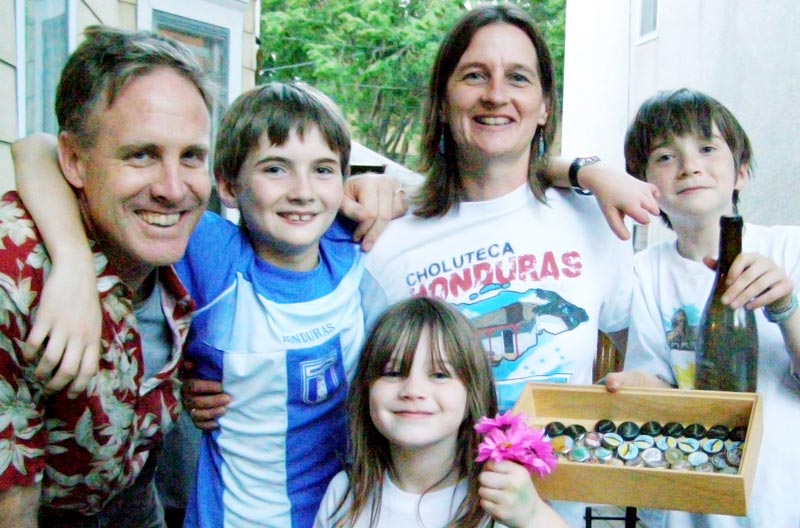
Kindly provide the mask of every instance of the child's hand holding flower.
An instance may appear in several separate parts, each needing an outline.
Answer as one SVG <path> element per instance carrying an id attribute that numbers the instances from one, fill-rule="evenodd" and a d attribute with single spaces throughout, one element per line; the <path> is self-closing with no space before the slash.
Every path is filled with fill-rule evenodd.
<path id="1" fill-rule="evenodd" d="M 557 464 L 557 458 L 550 444 L 543 439 L 544 434 L 543 430 L 530 428 L 525 422 L 523 416 L 514 414 L 510 410 L 504 414 L 499 414 L 494 418 L 482 418 L 475 427 L 476 432 L 483 435 L 484 439 L 479 446 L 476 461 L 481 462 L 487 461 L 500 462 L 506 460 L 516 462 L 528 469 L 530 474 L 538 473 L 541 478 L 552 472 Z"/>

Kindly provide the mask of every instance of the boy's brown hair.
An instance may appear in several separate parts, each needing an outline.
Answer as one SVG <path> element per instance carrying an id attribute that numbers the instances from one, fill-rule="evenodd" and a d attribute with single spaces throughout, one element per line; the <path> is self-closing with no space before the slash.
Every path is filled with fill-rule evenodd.
<path id="1" fill-rule="evenodd" d="M 645 181 L 648 159 L 656 144 L 668 138 L 690 134 L 710 138 L 712 134 L 712 125 L 716 125 L 732 152 L 736 171 L 746 164 L 748 168 L 748 176 L 752 178 L 753 157 L 751 143 L 745 131 L 733 114 L 717 100 L 701 92 L 685 88 L 676 90 L 661 92 L 645 101 L 640 107 L 625 136 L 624 152 L 627 172 L 638 179 Z M 738 190 L 733 190 L 732 200 L 735 210 L 739 200 Z M 662 211 L 661 216 L 667 226 L 672 227 L 668 217 Z"/>

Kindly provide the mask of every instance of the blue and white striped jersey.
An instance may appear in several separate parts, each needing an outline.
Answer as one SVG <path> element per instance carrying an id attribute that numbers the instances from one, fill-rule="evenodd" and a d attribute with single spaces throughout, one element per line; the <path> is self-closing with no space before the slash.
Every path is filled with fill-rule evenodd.
<path id="1" fill-rule="evenodd" d="M 327 236 L 320 241 L 320 265 L 311 272 L 294 272 L 273 266 L 256 256 L 245 231 L 207 212 L 190 241 L 187 254 L 175 268 L 198 304 L 185 355 L 197 363 L 197 378 L 219 380 L 233 401 L 215 432 L 203 434 L 196 485 L 187 513 L 185 527 L 310 527 L 330 479 L 342 468 L 346 452 L 346 396 L 364 337 L 364 321 L 359 290 L 363 267 L 360 249 L 349 241 L 349 234 Z"/>

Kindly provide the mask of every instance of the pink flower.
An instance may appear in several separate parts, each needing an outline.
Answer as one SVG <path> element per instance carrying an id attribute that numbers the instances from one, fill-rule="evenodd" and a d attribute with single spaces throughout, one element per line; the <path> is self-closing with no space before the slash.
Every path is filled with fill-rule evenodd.
<path id="1" fill-rule="evenodd" d="M 479 446 L 476 461 L 481 462 L 489 460 L 496 462 L 508 460 L 521 464 L 532 474 L 536 473 L 543 477 L 552 472 L 557 463 L 557 458 L 550 444 L 543 439 L 543 430 L 528 427 L 523 416 L 513 415 L 511 410 L 502 415 L 497 415 L 494 419 L 482 418 L 475 426 L 476 431 L 485 437 Z"/>
<path id="2" fill-rule="evenodd" d="M 482 417 L 474 427 L 479 434 L 485 434 L 494 429 L 504 429 L 519 424 L 524 424 L 524 416 L 512 414 L 512 410 L 502 414 L 497 414 L 494 418 Z"/>

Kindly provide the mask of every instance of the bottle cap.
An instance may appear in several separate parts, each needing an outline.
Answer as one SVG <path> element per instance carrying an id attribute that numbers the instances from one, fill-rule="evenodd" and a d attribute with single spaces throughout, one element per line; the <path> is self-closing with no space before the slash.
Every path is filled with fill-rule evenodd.
<path id="1" fill-rule="evenodd" d="M 670 463 L 669 468 L 675 470 L 689 470 L 693 467 L 685 460 L 679 460 L 673 463 Z"/>
<path id="2" fill-rule="evenodd" d="M 713 466 L 710 462 L 706 462 L 692 467 L 695 471 L 705 473 L 712 473 L 714 470 Z"/>
<path id="3" fill-rule="evenodd" d="M 640 430 L 640 434 L 648 435 L 654 437 L 660 435 L 662 430 L 662 426 L 659 422 L 655 421 L 648 421 L 641 426 Z"/>
<path id="4" fill-rule="evenodd" d="M 629 460 L 625 460 L 624 462 L 625 466 L 630 467 L 642 467 L 646 465 L 641 457 L 642 456 L 637 456 L 634 458 Z"/>
<path id="5" fill-rule="evenodd" d="M 615 449 L 621 445 L 624 440 L 619 434 L 611 432 L 603 435 L 602 441 L 602 445 L 610 449 Z"/>
<path id="6" fill-rule="evenodd" d="M 606 419 L 602 419 L 595 424 L 594 430 L 603 434 L 607 433 L 611 433 L 616 431 L 616 426 L 614 422 L 610 420 Z"/>
<path id="7" fill-rule="evenodd" d="M 595 431 L 591 431 L 586 433 L 583 439 L 584 445 L 590 448 L 596 448 L 601 446 L 602 434 Z"/>
<path id="8" fill-rule="evenodd" d="M 586 428 L 579 424 L 574 424 L 567 427 L 566 428 L 563 433 L 577 441 L 581 440 L 583 436 L 586 432 Z"/>
<path id="9" fill-rule="evenodd" d="M 746 426 L 737 426 L 731 430 L 729 435 L 729 439 L 736 442 L 745 442 L 747 430 Z"/>
<path id="10" fill-rule="evenodd" d="M 659 436 L 656 440 L 656 445 L 660 450 L 665 451 L 672 448 L 677 448 L 677 440 L 675 437 L 667 436 Z"/>
<path id="11" fill-rule="evenodd" d="M 650 447 L 642 451 L 641 456 L 645 463 L 649 467 L 657 467 L 652 465 L 655 463 L 659 463 L 664 462 L 664 467 L 666 464 L 663 452 L 659 449 L 654 447 Z"/>
<path id="12" fill-rule="evenodd" d="M 639 448 L 629 441 L 625 441 L 618 446 L 616 451 L 619 458 L 624 461 L 628 461 L 638 457 L 639 455 Z"/>
<path id="13" fill-rule="evenodd" d="M 681 451 L 677 449 L 672 448 L 664 451 L 664 457 L 667 462 L 672 466 L 678 462 L 685 460 L 685 455 Z"/>
<path id="14" fill-rule="evenodd" d="M 574 441 L 571 437 L 564 435 L 560 435 L 551 439 L 551 444 L 555 453 L 564 455 L 568 454 L 574 445 Z"/>
<path id="15" fill-rule="evenodd" d="M 722 424 L 718 424 L 713 426 L 707 431 L 706 436 L 709 438 L 725 440 L 728 439 L 729 433 L 730 433 L 729 428 Z"/>
<path id="16" fill-rule="evenodd" d="M 702 464 L 705 464 L 709 462 L 709 458 L 708 454 L 702 451 L 695 451 L 688 454 L 687 461 L 693 466 L 698 466 Z"/>
<path id="17" fill-rule="evenodd" d="M 723 440 L 716 438 L 708 438 L 702 443 L 702 447 L 703 451 L 711 455 L 717 454 L 723 450 L 725 446 Z"/>
<path id="18" fill-rule="evenodd" d="M 662 429 L 662 435 L 668 436 L 676 438 L 682 436 L 684 428 L 683 428 L 682 424 L 675 422 L 667 422 Z"/>
<path id="19" fill-rule="evenodd" d="M 618 426 L 616 432 L 625 440 L 632 440 L 639 435 L 640 428 L 636 423 L 629 421 L 625 421 Z"/>
<path id="20" fill-rule="evenodd" d="M 603 447 L 599 447 L 594 450 L 594 456 L 601 462 L 605 462 L 614 457 L 614 452 L 607 448 Z"/>
<path id="21" fill-rule="evenodd" d="M 698 423 L 694 423 L 687 426 L 684 430 L 684 436 L 695 439 L 699 440 L 705 437 L 707 431 L 706 427 Z"/>
<path id="22" fill-rule="evenodd" d="M 549 438 L 554 438 L 563 434 L 564 434 L 565 426 L 563 423 L 556 421 L 548 423 L 545 427 L 545 432 Z"/>
<path id="23" fill-rule="evenodd" d="M 590 450 L 585 447 L 581 445 L 575 445 L 572 449 L 569 454 L 569 459 L 576 462 L 585 462 L 591 459 L 591 454 Z"/>
<path id="24" fill-rule="evenodd" d="M 729 446 L 726 451 L 726 459 L 728 463 L 732 466 L 739 467 L 741 460 L 743 452 L 743 444 L 740 442 L 736 442 Z"/>
<path id="25" fill-rule="evenodd" d="M 727 461 L 725 452 L 720 452 L 712 456 L 710 460 L 713 466 L 719 470 L 730 467 Z"/>
<path id="26" fill-rule="evenodd" d="M 691 453 L 698 450 L 700 445 L 698 439 L 683 437 L 678 440 L 678 449 L 685 453 Z"/>

